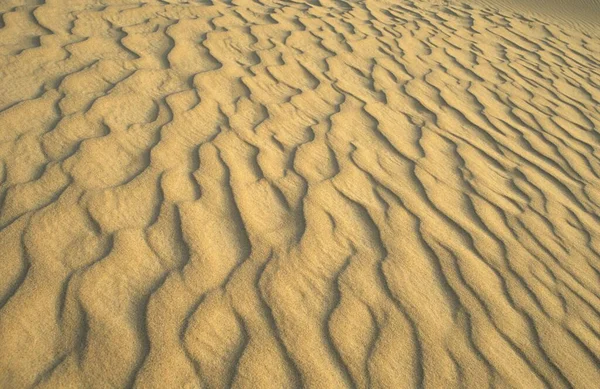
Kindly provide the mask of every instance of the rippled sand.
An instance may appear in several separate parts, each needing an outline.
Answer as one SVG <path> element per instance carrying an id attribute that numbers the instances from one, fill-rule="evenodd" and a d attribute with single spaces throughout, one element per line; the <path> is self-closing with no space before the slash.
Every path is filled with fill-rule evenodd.
<path id="1" fill-rule="evenodd" d="M 76 0 L 4 1 L 0 6 L 0 388 L 297 388 L 598 388 L 600 374 L 600 30 L 560 19 L 539 18 L 480 3 L 364 0 L 288 0 L 178 1 Z"/>

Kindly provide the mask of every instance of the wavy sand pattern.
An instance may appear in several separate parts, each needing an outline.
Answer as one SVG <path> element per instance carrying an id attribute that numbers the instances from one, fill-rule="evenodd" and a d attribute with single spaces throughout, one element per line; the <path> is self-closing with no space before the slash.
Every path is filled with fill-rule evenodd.
<path id="1" fill-rule="evenodd" d="M 293 388 L 458 388 L 595 388 L 600 378 L 600 35 L 481 6 L 440 2 L 315 0 L 105 1 L 2 1 L 0 39 L 0 388 L 83 388 Z"/>

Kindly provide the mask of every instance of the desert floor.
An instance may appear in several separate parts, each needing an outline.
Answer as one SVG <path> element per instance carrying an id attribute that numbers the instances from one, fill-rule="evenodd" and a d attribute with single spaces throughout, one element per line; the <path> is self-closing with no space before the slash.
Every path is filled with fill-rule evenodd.
<path id="1" fill-rule="evenodd" d="M 136 1 L 120 0 L 0 0 L 0 388 L 354 388 L 599 388 L 600 377 L 600 27 L 599 1 L 558 2 L 505 0 L 501 7 L 491 1 L 329 0 Z"/>

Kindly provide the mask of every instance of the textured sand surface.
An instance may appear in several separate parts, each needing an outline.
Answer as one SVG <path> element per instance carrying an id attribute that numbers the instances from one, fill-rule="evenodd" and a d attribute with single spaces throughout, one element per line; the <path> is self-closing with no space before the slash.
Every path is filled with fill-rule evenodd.
<path id="1" fill-rule="evenodd" d="M 277 0 L 189 1 L 65 0 L 29 1 L 1 0 L 0 9 L 0 388 L 295 388 L 598 388 L 600 375 L 600 33 L 558 20 L 536 19 L 477 3 L 364 0 Z"/>
<path id="2" fill-rule="evenodd" d="M 552 21 L 558 21 L 562 23 L 566 23 L 569 27 L 577 29 L 581 31 L 587 31 L 591 28 L 597 31 L 600 26 L 600 0 L 503 0 L 499 1 L 489 0 L 472 0 L 467 3 L 474 3 L 495 9 L 506 10 L 539 18 Z M 445 0 L 428 0 L 441 2 Z M 458 2 L 461 0 L 449 0 L 453 2 Z"/>

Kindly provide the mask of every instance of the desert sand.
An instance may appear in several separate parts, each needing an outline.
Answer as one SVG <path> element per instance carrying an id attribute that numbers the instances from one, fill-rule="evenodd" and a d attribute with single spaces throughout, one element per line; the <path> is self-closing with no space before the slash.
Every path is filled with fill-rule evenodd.
<path id="1" fill-rule="evenodd" d="M 600 7 L 599 1 L 505 1 L 315 0 L 146 0 L 1 0 L 0 11 L 0 388 L 599 388 L 600 382 Z"/>

